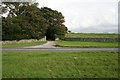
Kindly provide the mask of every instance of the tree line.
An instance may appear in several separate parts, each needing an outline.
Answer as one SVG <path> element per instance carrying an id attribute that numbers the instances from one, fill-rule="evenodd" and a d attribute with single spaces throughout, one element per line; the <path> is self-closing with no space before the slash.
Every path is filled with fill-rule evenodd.
<path id="1" fill-rule="evenodd" d="M 4 13 L 8 12 L 8 16 L 6 17 L 2 17 L 2 40 L 13 40 L 30 39 L 40 39 L 44 37 L 45 35 L 47 38 L 48 39 L 52 39 L 57 37 L 58 38 L 64 38 L 65 34 L 66 32 L 67 34 L 67 28 L 63 23 L 65 22 L 64 17 L 61 12 L 59 12 L 56 10 L 52 10 L 51 8 L 45 7 L 40 8 L 36 7 L 40 4 L 36 3 L 32 3 L 32 4 L 28 2 L 3 2 L 2 10 L 2 14 L 6 14 Z"/>

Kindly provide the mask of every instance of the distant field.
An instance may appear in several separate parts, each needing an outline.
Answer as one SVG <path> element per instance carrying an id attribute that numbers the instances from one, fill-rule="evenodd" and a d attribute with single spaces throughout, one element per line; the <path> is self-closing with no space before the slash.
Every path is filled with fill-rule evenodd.
<path id="1" fill-rule="evenodd" d="M 92 47 L 97 48 L 115 48 L 120 47 L 119 45 L 118 47 L 118 42 L 87 42 L 73 41 L 57 41 L 57 46 L 64 47 L 73 47 L 86 48 L 94 48 Z"/>
<path id="2" fill-rule="evenodd" d="M 66 34 L 65 37 L 70 38 L 118 38 L 118 34 L 98 34 L 88 33 L 90 34 L 86 33 L 68 33 L 70 34 Z"/>
<path id="3" fill-rule="evenodd" d="M 43 42 L 34 42 L 22 43 L 10 44 L 2 44 L 2 47 L 5 48 L 16 48 L 20 47 L 33 46 L 40 45 L 46 43 L 45 41 Z"/>
<path id="4" fill-rule="evenodd" d="M 2 62 L 3 66 L 2 67 L 3 71 L 2 76 L 3 74 L 3 78 L 117 78 L 118 76 L 118 53 L 116 52 L 3 52 Z"/>

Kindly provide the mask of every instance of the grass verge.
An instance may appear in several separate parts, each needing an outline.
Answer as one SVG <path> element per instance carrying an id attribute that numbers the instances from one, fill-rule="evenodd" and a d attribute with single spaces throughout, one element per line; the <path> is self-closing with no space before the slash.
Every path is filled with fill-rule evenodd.
<path id="1" fill-rule="evenodd" d="M 46 43 L 45 41 L 43 42 L 34 42 L 22 43 L 10 44 L 2 44 L 2 48 L 16 48 L 20 47 L 33 46 L 40 45 Z"/>
<path id="2" fill-rule="evenodd" d="M 85 48 L 116 48 L 120 47 L 119 45 L 118 47 L 118 42 L 87 42 L 73 41 L 57 41 L 57 46 L 62 47 L 72 47 Z"/>
<path id="3" fill-rule="evenodd" d="M 116 52 L 3 52 L 3 78 L 117 78 L 118 76 L 118 53 Z"/>

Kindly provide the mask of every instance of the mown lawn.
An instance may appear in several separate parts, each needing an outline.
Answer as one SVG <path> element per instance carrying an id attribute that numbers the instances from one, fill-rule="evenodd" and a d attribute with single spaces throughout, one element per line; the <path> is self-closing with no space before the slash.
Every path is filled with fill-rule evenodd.
<path id="1" fill-rule="evenodd" d="M 88 33 L 69 33 L 65 35 L 65 37 L 70 38 L 118 38 L 118 34 L 102 34 Z"/>
<path id="2" fill-rule="evenodd" d="M 88 42 L 74 41 L 57 41 L 57 46 L 62 47 L 73 47 L 86 48 L 94 48 L 92 47 L 97 48 L 115 48 L 119 47 L 118 44 L 118 42 Z"/>
<path id="3" fill-rule="evenodd" d="M 33 46 L 40 45 L 46 43 L 45 41 L 40 41 L 42 42 L 34 42 L 22 43 L 10 44 L 2 44 L 2 47 L 5 48 L 16 48 L 20 47 Z"/>
<path id="4" fill-rule="evenodd" d="M 3 74 L 2 72 L 3 78 L 117 78 L 118 76 L 118 53 L 116 52 L 3 52 Z"/>

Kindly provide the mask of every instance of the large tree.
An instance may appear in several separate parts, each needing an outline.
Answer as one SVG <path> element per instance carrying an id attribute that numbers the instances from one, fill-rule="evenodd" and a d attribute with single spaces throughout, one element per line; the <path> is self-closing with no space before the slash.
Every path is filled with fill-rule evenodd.
<path id="1" fill-rule="evenodd" d="M 33 25 L 32 26 L 32 29 L 30 31 L 33 36 L 30 37 L 33 38 L 38 38 L 38 39 L 45 36 L 45 34 L 48 24 L 47 25 L 47 20 L 43 17 L 41 12 L 40 9 L 35 6 L 24 6 L 20 8 L 19 12 L 19 16 L 20 16 L 24 19 L 29 22 L 29 24 Z"/>
<path id="2" fill-rule="evenodd" d="M 46 19 L 43 17 L 41 12 L 40 9 L 35 6 L 21 6 L 19 9 L 18 15 L 13 17 L 11 17 L 3 18 L 3 40 L 10 39 L 10 40 L 15 39 L 32 39 L 30 38 L 35 39 L 39 39 L 44 37 L 45 35 L 46 30 L 48 25 Z"/>
<path id="3" fill-rule="evenodd" d="M 43 7 L 42 9 L 41 7 L 41 12 L 42 12 L 44 17 L 48 22 L 49 25 L 47 31 L 46 30 L 46 35 L 47 39 L 61 38 L 63 38 L 65 34 L 67 31 L 67 26 L 66 28 L 64 24 L 62 24 L 66 21 L 64 21 L 64 17 L 61 12 L 55 11 L 57 10 L 52 10 L 52 9 L 47 7 Z"/>
<path id="4" fill-rule="evenodd" d="M 15 40 L 26 39 L 38 39 L 43 38 L 46 34 L 47 39 L 55 39 L 56 37 L 61 38 L 63 38 L 65 34 L 67 31 L 67 27 L 65 27 L 64 23 L 63 25 L 64 21 L 64 18 L 62 14 L 62 13 L 59 12 L 55 10 L 49 9 L 51 8 L 44 7 L 40 9 L 37 7 L 38 3 L 31 4 L 27 3 L 11 3 L 13 2 L 9 3 L 7 2 L 3 3 L 7 5 L 12 8 L 10 10 L 8 15 L 10 15 L 6 18 L 3 18 L 2 23 L 3 27 L 2 32 L 3 30 L 2 38 L 3 36 L 3 40 L 13 40 L 17 39 Z M 11 4 L 14 6 L 11 7 L 11 6 Z"/>
<path id="5" fill-rule="evenodd" d="M 7 13 L 8 11 L 8 16 L 10 17 L 17 16 L 17 14 L 19 11 L 19 7 L 22 6 L 27 6 L 31 5 L 34 6 L 32 5 L 36 6 L 39 4 L 35 2 L 37 1 L 35 0 L 30 0 L 26 1 L 20 0 L 8 0 L 10 1 L 6 0 L 2 0 L 2 5 L 0 5 L 2 8 L 2 13 L 1 14 Z"/>

